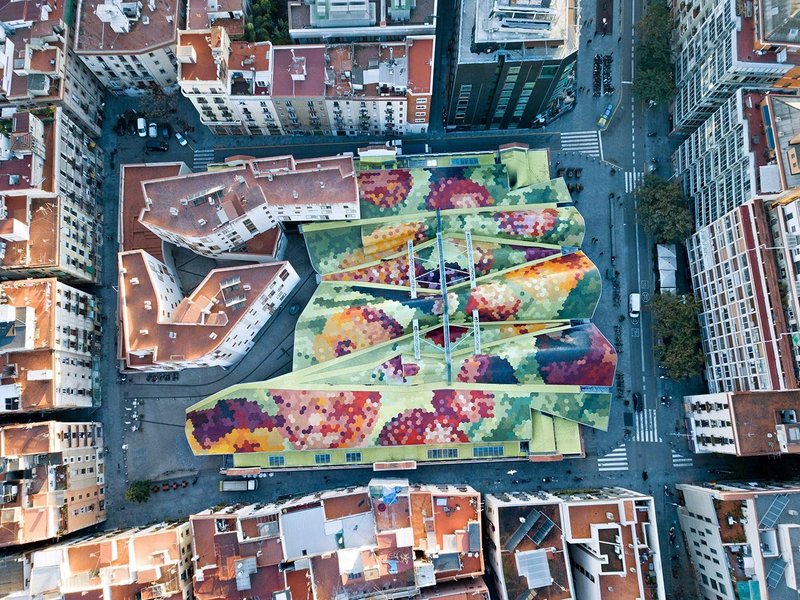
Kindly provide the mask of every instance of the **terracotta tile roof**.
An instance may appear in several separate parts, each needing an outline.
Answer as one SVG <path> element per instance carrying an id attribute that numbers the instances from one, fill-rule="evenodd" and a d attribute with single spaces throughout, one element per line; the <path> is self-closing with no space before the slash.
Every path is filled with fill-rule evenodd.
<path id="1" fill-rule="evenodd" d="M 183 172 L 188 173 L 190 169 L 183 163 L 172 163 L 142 164 L 136 165 L 130 164 L 121 166 L 120 187 L 119 195 L 121 204 L 120 217 L 120 245 L 123 251 L 136 250 L 144 250 L 159 260 L 163 260 L 161 239 L 139 222 L 138 218 L 145 206 L 144 195 L 142 184 L 144 181 L 177 176 Z"/>
<path id="2" fill-rule="evenodd" d="M 163 264 L 157 263 L 142 250 L 119 253 L 118 259 L 120 274 L 120 299 L 122 326 L 123 357 L 127 359 L 129 365 L 194 360 L 210 354 L 223 343 L 232 329 L 246 314 L 252 303 L 284 269 L 285 262 L 258 264 L 212 270 L 194 291 L 175 306 L 164 306 L 158 296 L 154 281 L 158 279 L 163 280 L 168 272 Z M 245 302 L 226 306 L 223 284 L 234 277 L 238 279 L 241 292 L 245 297 Z M 177 285 L 171 278 L 165 285 Z"/>
<path id="3" fill-rule="evenodd" d="M 275 164 L 283 165 L 279 158 L 266 162 L 259 160 L 235 162 L 227 169 L 147 181 L 143 184 L 144 194 L 151 203 L 141 213 L 140 222 L 186 237 L 200 237 L 211 234 L 221 223 L 220 210 L 229 221 L 263 205 L 354 204 L 357 196 L 352 157 L 334 157 L 293 161 L 290 156 L 284 159 L 292 167 L 267 172 Z M 209 196 L 215 199 L 213 204 L 206 201 Z"/>
<path id="4" fill-rule="evenodd" d="M 143 54 L 162 47 L 176 44 L 178 30 L 181 19 L 181 0 L 157 0 L 155 12 L 150 10 L 147 3 L 143 3 L 140 18 L 131 23 L 129 33 L 117 33 L 112 30 L 110 25 L 102 22 L 95 12 L 99 1 L 79 0 L 76 20 L 74 50 L 80 54 Z M 145 25 L 144 17 L 150 21 Z"/>

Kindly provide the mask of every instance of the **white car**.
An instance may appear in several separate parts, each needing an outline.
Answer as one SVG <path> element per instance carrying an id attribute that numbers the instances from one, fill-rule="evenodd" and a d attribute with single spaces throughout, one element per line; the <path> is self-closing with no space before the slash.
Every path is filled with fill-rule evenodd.
<path id="1" fill-rule="evenodd" d="M 144 118 L 137 118 L 137 129 L 139 137 L 147 137 L 147 124 Z"/>
<path id="2" fill-rule="evenodd" d="M 158 128 L 156 123 L 152 121 L 149 125 L 148 131 L 150 139 L 151 138 L 157 138 L 158 136 Z"/>
<path id="3" fill-rule="evenodd" d="M 180 146 L 184 146 L 188 143 L 186 139 L 180 132 L 175 132 L 175 137 L 178 142 Z"/>

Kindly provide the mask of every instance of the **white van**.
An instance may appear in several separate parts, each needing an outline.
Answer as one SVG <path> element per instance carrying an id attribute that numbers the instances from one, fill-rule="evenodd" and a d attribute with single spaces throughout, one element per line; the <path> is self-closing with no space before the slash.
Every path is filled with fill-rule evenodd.
<path id="1" fill-rule="evenodd" d="M 641 298 L 639 293 L 631 293 L 629 300 L 629 318 L 635 319 L 640 316 L 641 302 Z"/>
<path id="2" fill-rule="evenodd" d="M 139 117 L 137 120 L 137 129 L 139 137 L 147 137 L 147 121 L 143 118 Z"/>

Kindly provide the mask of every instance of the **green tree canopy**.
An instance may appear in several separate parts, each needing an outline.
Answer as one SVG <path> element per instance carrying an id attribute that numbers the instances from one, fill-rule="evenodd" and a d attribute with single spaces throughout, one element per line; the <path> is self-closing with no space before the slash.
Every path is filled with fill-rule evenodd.
<path id="1" fill-rule="evenodd" d="M 245 25 L 244 32 L 246 40 L 251 42 L 262 41 L 270 41 L 274 44 L 282 45 L 291 43 L 288 31 L 288 2 L 275 0 L 253 0 L 250 14 Z"/>
<path id="2" fill-rule="evenodd" d="M 701 374 L 704 364 L 704 359 L 701 343 L 698 315 L 701 307 L 692 295 L 677 296 L 669 293 L 654 295 L 651 303 L 654 319 L 654 335 L 658 341 L 656 348 L 657 359 L 670 378 L 681 379 L 695 376 Z"/>
<path id="3" fill-rule="evenodd" d="M 149 500 L 151 493 L 151 488 L 150 490 L 151 482 L 143 480 L 139 480 L 131 483 L 125 493 L 125 499 L 131 502 L 143 503 Z"/>
<path id="4" fill-rule="evenodd" d="M 693 219 L 680 185 L 676 182 L 668 182 L 655 175 L 648 174 L 644 177 L 643 184 L 636 190 L 638 214 L 643 226 L 655 239 L 656 243 L 669 243 L 677 241 L 683 242 L 691 234 L 693 226 Z"/>
<path id="5" fill-rule="evenodd" d="M 634 73 L 633 94 L 640 99 L 666 103 L 671 101 L 675 93 L 674 76 L 674 65 L 672 60 L 671 41 L 673 26 L 670 10 L 664 2 L 656 1 L 648 4 L 645 14 L 636 25 L 636 69 Z"/>

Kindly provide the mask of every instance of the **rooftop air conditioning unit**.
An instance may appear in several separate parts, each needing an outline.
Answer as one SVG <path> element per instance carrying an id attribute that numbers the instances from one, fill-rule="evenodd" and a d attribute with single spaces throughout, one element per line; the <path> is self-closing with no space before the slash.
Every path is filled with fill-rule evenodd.
<path id="1" fill-rule="evenodd" d="M 131 285 L 137 285 L 139 284 L 139 280 L 137 277 L 133 277 L 130 281 Z"/>
<path id="2" fill-rule="evenodd" d="M 185 198 L 183 199 L 181 199 L 180 204 L 184 206 L 188 206 L 189 202 L 189 200 Z"/>
<path id="3" fill-rule="evenodd" d="M 169 332 L 169 338 L 172 339 L 176 339 L 177 337 L 177 336 L 176 332 L 171 332 L 173 331 Z"/>
<path id="4" fill-rule="evenodd" d="M 197 223 L 201 227 L 206 225 L 207 223 L 207 221 L 206 220 L 201 218 L 201 219 L 198 220 Z"/>

